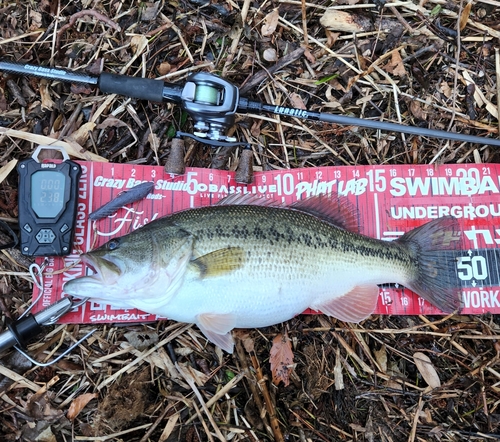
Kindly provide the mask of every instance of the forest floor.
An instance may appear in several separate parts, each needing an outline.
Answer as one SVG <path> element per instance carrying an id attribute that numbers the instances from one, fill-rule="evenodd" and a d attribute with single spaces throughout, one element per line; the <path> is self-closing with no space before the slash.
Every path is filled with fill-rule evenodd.
<path id="1" fill-rule="evenodd" d="M 167 321 L 123 327 L 119 324 L 103 325 L 77 349 L 52 366 L 36 367 L 13 350 L 2 355 L 0 370 L 0 438 L 5 441 L 269 441 L 500 441 L 500 320 L 495 316 L 372 316 L 359 324 L 349 324 L 321 315 L 301 315 L 282 325 L 236 333 L 236 353 L 227 355 L 205 340 L 194 327 Z M 277 0 L 258 2 L 235 0 L 177 0 L 149 2 L 79 0 L 70 2 L 17 0 L 0 2 L 0 56 L 5 60 L 74 69 L 94 74 L 104 71 L 182 83 L 191 72 L 214 72 L 240 87 L 241 95 L 264 102 L 498 139 L 500 0 L 430 0 L 393 2 Z M 114 97 L 90 87 L 5 74 L 0 79 L 0 167 L 32 155 L 35 134 L 62 140 L 114 162 L 164 166 L 175 129 L 193 132 L 192 122 L 173 105 Z M 251 143 L 255 171 L 307 167 L 357 165 L 491 163 L 500 161 L 497 149 L 485 145 L 381 132 L 360 127 L 306 122 L 284 117 L 238 115 L 232 134 Z M 3 327 L 27 309 L 33 292 L 27 259 L 9 249 L 0 254 L 0 303 Z M 188 167 L 236 169 L 241 149 L 215 149 L 191 142 L 185 160 Z M 52 349 L 57 353 L 91 329 L 89 325 L 58 325 L 29 346 L 30 353 L 41 361 Z M 294 358 L 288 385 L 273 383 L 269 361 L 274 337 L 287 330 Z M 14 171 L 0 181 L 0 219 L 14 223 L 17 218 L 17 177 Z M 136 342 L 145 337 L 155 343 L 144 348 Z M 116 123 L 98 125 L 111 115 Z M 417 359 L 429 357 L 424 369 Z"/>

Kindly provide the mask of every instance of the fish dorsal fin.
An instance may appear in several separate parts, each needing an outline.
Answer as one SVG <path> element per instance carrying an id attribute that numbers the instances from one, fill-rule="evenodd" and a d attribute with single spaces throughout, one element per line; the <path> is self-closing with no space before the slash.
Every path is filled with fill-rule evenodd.
<path id="1" fill-rule="evenodd" d="M 350 291 L 344 295 L 328 301 L 311 307 L 313 309 L 346 322 L 359 322 L 369 316 L 374 312 L 378 301 L 379 289 L 377 285 L 372 284 L 370 285 L 360 285 L 356 286 Z"/>
<path id="2" fill-rule="evenodd" d="M 220 200 L 213 205 L 219 206 L 232 205 L 252 205 L 270 207 L 284 207 L 284 203 L 270 199 L 261 197 L 255 194 L 246 194 L 236 193 L 228 196 Z"/>
<path id="3" fill-rule="evenodd" d="M 289 208 L 310 214 L 324 221 L 348 231 L 357 233 L 360 231 L 359 214 L 356 208 L 347 198 L 332 194 L 310 197 L 287 206 L 282 202 L 260 197 L 254 194 L 232 194 L 222 199 L 215 204 L 219 206 L 230 205 L 252 205 L 279 208 Z"/>
<path id="4" fill-rule="evenodd" d="M 229 247 L 227 248 L 219 249 L 201 256 L 200 256 L 189 264 L 192 266 L 198 271 L 200 279 L 222 275 L 241 268 L 245 261 L 245 254 L 242 248 L 238 247 Z"/>
<path id="5" fill-rule="evenodd" d="M 347 198 L 336 195 L 319 195 L 292 203 L 289 207 L 296 210 L 310 214 L 326 222 L 342 229 L 356 233 L 360 232 L 359 214 L 356 208 Z"/>

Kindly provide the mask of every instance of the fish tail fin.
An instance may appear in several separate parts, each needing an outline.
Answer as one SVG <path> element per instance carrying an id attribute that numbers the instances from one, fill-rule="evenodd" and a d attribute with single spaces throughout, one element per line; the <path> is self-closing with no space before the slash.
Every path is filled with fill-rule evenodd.
<path id="1" fill-rule="evenodd" d="M 456 272 L 456 262 L 458 258 L 458 252 L 461 248 L 461 232 L 458 220 L 451 216 L 446 216 L 427 223 L 403 235 L 397 242 L 404 246 L 409 250 L 411 258 L 417 263 L 417 271 L 412 281 L 407 283 L 407 287 L 444 312 L 450 313 L 461 309 L 461 288 Z"/>

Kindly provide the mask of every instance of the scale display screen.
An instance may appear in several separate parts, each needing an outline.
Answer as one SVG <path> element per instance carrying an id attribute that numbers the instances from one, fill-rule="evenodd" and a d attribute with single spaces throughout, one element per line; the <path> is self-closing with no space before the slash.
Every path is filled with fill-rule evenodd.
<path id="1" fill-rule="evenodd" d="M 65 200 L 66 178 L 64 174 L 58 171 L 41 170 L 33 174 L 31 178 L 31 204 L 34 211 L 39 218 L 56 218 L 64 208 L 65 204 Z"/>

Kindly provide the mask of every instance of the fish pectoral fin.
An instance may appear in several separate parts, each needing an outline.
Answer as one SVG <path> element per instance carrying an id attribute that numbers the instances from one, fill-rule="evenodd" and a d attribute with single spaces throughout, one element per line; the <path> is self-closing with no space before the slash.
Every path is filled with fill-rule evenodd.
<path id="1" fill-rule="evenodd" d="M 199 274 L 200 279 L 210 277 L 219 276 L 231 272 L 240 268 L 243 266 L 245 259 L 245 255 L 243 249 L 239 247 L 226 247 L 228 248 L 219 249 L 201 256 L 191 262 L 190 265 L 196 269 Z"/>
<path id="2" fill-rule="evenodd" d="M 210 341 L 225 351 L 231 354 L 233 353 L 234 343 L 231 333 L 231 331 L 234 327 L 236 322 L 236 318 L 234 314 L 216 314 L 208 313 L 206 314 L 201 314 L 197 316 L 196 324 L 209 341 Z"/>
<path id="3" fill-rule="evenodd" d="M 356 286 L 351 290 L 342 296 L 314 306 L 310 308 L 320 311 L 325 314 L 329 315 L 346 322 L 359 322 L 372 314 L 376 308 L 379 292 L 378 285 L 360 285 Z"/>

